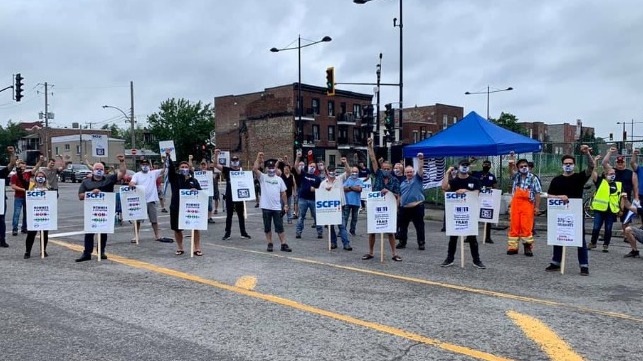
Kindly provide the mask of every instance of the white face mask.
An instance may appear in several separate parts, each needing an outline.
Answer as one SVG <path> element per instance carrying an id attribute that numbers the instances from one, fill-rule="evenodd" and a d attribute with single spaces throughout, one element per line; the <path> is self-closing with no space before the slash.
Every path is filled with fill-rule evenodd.
<path id="1" fill-rule="evenodd" d="M 150 169 L 149 166 L 145 165 L 141 167 L 141 169 L 143 173 L 147 173 Z"/>
<path id="2" fill-rule="evenodd" d="M 563 171 L 567 173 L 570 173 L 574 171 L 574 164 L 570 164 L 572 165 L 563 165 Z"/>
<path id="3" fill-rule="evenodd" d="M 614 181 L 616 176 L 614 175 L 607 175 L 606 178 L 609 182 L 613 182 Z"/>
<path id="4" fill-rule="evenodd" d="M 462 173 L 468 173 L 469 169 L 469 166 L 459 166 L 459 172 Z"/>
<path id="5" fill-rule="evenodd" d="M 231 166 L 234 167 L 239 167 L 240 163 L 239 161 L 231 161 Z"/>
<path id="6" fill-rule="evenodd" d="M 519 170 L 519 172 L 523 174 L 527 174 L 529 172 L 529 168 L 527 167 L 520 167 Z"/>
<path id="7" fill-rule="evenodd" d="M 271 176 L 275 176 L 276 172 L 275 168 L 268 168 L 267 171 L 267 175 L 273 177 Z"/>

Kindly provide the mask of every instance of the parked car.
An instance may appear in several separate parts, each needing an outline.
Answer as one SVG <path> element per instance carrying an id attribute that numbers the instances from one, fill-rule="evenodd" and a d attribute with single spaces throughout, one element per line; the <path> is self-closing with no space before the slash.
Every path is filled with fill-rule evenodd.
<path id="1" fill-rule="evenodd" d="M 69 179 L 72 183 L 76 182 L 80 183 L 84 179 L 93 172 L 87 165 L 83 164 L 69 164 L 66 169 L 61 172 L 59 176 L 62 183 Z"/>

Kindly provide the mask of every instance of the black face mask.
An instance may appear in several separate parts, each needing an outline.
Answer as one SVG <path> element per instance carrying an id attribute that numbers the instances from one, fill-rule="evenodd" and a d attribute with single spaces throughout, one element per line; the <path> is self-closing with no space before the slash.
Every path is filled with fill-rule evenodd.
<path id="1" fill-rule="evenodd" d="M 482 168 L 484 172 L 488 172 L 490 170 L 490 166 L 483 166 Z"/>

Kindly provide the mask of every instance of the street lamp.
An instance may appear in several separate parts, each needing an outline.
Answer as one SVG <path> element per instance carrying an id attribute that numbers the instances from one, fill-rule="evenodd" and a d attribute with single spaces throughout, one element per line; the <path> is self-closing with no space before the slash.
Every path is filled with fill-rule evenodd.
<path id="1" fill-rule="evenodd" d="M 297 102 L 296 100 L 297 106 L 296 108 L 298 113 L 297 124 L 297 131 L 296 138 L 303 134 L 302 114 L 303 110 L 303 100 L 301 94 L 301 49 L 307 47 L 323 42 L 328 42 L 332 41 L 332 38 L 328 36 L 324 36 L 321 40 L 313 41 L 303 45 L 301 43 L 301 34 L 298 37 L 298 43 L 297 47 L 288 47 L 279 49 L 274 47 L 269 50 L 272 52 L 277 52 L 289 50 L 298 50 L 298 81 Z"/>
<path id="2" fill-rule="evenodd" d="M 397 22 L 397 18 L 393 18 L 393 23 L 394 27 L 399 27 L 399 93 L 399 131 L 400 137 L 402 137 L 403 115 L 403 49 L 403 0 L 399 0 L 399 23 Z M 373 0 L 352 0 L 356 4 L 365 4 Z"/>
<path id="3" fill-rule="evenodd" d="M 489 109 L 489 104 L 490 94 L 499 92 L 510 91 L 514 89 L 511 87 L 509 87 L 505 89 L 500 89 L 490 90 L 490 86 L 487 86 L 487 88 L 486 92 L 468 92 L 470 91 L 465 92 L 465 95 L 487 94 L 487 120 L 490 120 Z"/>
<path id="4" fill-rule="evenodd" d="M 103 105 L 102 107 L 103 109 L 110 108 L 115 109 L 121 112 L 124 116 L 130 123 L 131 131 L 131 145 L 132 149 L 136 149 L 135 142 L 134 122 L 134 118 L 132 117 L 128 117 L 126 113 L 121 109 L 117 107 L 109 105 Z"/>

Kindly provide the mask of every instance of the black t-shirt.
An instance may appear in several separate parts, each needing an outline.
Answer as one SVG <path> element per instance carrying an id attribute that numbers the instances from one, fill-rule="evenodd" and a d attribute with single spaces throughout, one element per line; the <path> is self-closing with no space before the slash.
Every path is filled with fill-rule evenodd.
<path id="1" fill-rule="evenodd" d="M 462 178 L 456 177 L 449 181 L 450 191 L 456 191 L 461 189 L 465 189 L 470 191 L 479 190 L 481 189 L 481 184 L 480 180 L 471 176 L 466 177 L 468 178 Z"/>
<path id="2" fill-rule="evenodd" d="M 287 176 L 282 173 L 281 177 L 284 182 L 286 186 L 286 193 L 287 197 L 291 197 L 293 192 L 294 182 L 294 176 L 291 172 L 289 176 Z"/>
<path id="3" fill-rule="evenodd" d="M 553 178 L 548 189 L 548 193 L 555 195 L 565 195 L 569 198 L 582 198 L 584 189 L 583 188 L 585 184 L 590 177 L 585 171 L 580 171 L 582 172 L 574 173 L 569 176 L 560 175 Z"/>
<path id="4" fill-rule="evenodd" d="M 614 180 L 622 182 L 622 191 L 628 194 L 628 198 L 629 196 L 630 198 L 633 187 L 632 180 L 633 174 L 632 170 L 628 169 L 624 169 L 620 170 L 614 168 L 616 176 Z"/>

